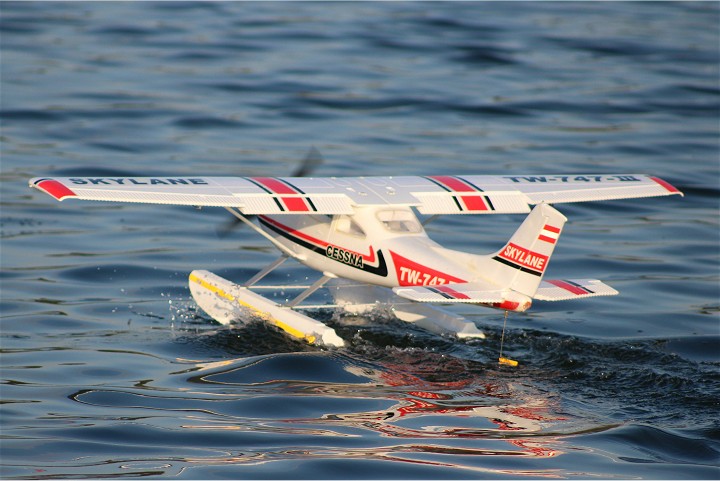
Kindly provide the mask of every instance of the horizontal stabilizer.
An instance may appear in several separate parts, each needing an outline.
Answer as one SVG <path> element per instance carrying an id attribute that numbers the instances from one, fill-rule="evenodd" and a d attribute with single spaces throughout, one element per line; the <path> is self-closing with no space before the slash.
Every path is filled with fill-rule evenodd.
<path id="1" fill-rule="evenodd" d="M 555 279 L 551 280 L 546 280 L 541 283 L 533 299 L 548 301 L 557 301 L 599 296 L 606 296 L 617 295 L 618 291 L 598 280 L 592 279 Z"/>
<path id="2" fill-rule="evenodd" d="M 396 287 L 392 289 L 398 296 L 418 302 L 457 303 L 502 303 L 505 299 L 508 292 L 499 289 L 486 283 L 478 282 L 470 283 L 457 283 L 429 286 L 418 286 Z"/>
<path id="3" fill-rule="evenodd" d="M 454 283 L 431 286 L 396 287 L 392 289 L 398 296 L 418 302 L 435 303 L 458 303 L 481 304 L 499 309 L 523 312 L 531 306 L 532 298 L 508 288 L 502 289 L 481 281 L 475 281 L 468 283 Z"/>

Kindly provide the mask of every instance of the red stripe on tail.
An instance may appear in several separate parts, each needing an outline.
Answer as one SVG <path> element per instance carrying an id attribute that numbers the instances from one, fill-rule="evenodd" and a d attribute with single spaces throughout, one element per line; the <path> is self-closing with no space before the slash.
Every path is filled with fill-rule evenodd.
<path id="1" fill-rule="evenodd" d="M 540 235 L 537 239 L 551 244 L 555 244 L 557 240 L 553 238 L 548 237 L 543 235 Z"/>
<path id="2" fill-rule="evenodd" d="M 561 231 L 561 229 L 550 225 L 548 224 L 543 227 L 543 229 L 554 233 L 559 234 Z"/>

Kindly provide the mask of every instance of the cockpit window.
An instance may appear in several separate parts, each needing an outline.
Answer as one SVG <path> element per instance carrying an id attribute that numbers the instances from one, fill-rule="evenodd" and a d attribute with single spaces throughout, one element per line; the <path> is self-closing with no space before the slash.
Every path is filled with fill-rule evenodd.
<path id="1" fill-rule="evenodd" d="M 366 235 L 362 229 L 356 222 L 352 220 L 350 216 L 344 215 L 339 215 L 335 222 L 335 230 L 342 233 L 353 235 L 359 237 L 365 237 Z"/>
<path id="2" fill-rule="evenodd" d="M 312 215 L 312 214 L 307 216 L 312 222 L 312 223 L 320 225 L 324 224 L 328 224 L 332 222 L 332 216 L 326 215 Z"/>
<path id="3" fill-rule="evenodd" d="M 387 229 L 392 232 L 399 233 L 418 233 L 422 231 L 422 227 L 411 211 L 405 210 L 385 210 L 377 212 L 377 218 L 383 225 Z"/>

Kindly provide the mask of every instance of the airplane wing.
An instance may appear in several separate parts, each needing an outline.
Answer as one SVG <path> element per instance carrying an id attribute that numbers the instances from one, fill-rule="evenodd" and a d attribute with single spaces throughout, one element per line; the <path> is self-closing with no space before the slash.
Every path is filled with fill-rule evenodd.
<path id="1" fill-rule="evenodd" d="M 34 178 L 30 180 L 30 186 L 45 192 L 60 201 L 71 198 L 86 200 L 203 206 L 235 207 L 245 214 L 352 214 L 357 206 L 413 206 L 423 214 L 469 214 L 528 213 L 531 205 L 544 202 L 548 204 L 674 195 L 682 193 L 664 180 L 641 174 L 604 175 L 525 175 L 409 176 L 389 177 L 83 177 Z"/>

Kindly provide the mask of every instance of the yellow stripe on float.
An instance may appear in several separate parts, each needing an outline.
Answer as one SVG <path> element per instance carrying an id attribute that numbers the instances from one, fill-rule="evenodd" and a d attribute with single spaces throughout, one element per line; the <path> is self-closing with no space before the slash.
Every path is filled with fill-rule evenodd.
<path id="1" fill-rule="evenodd" d="M 310 336 L 306 335 L 301 331 L 290 326 L 274 318 L 268 319 L 276 326 L 291 335 L 297 338 L 303 339 L 312 344 L 315 343 L 316 338 L 314 336 Z"/>
<path id="2" fill-rule="evenodd" d="M 315 336 L 309 336 L 302 332 L 277 319 L 270 316 L 266 313 L 247 303 L 238 299 L 216 286 L 200 278 L 193 274 L 190 274 L 189 279 L 221 297 L 231 301 L 233 301 L 251 310 L 285 332 L 296 338 L 303 339 L 312 344 L 314 344 L 316 340 Z"/>
<path id="3" fill-rule="evenodd" d="M 191 273 L 189 277 L 190 280 L 200 285 L 206 289 L 226 299 L 231 301 L 235 301 L 236 299 L 235 297 L 227 293 L 223 290 L 214 285 L 213 285 Z"/>

